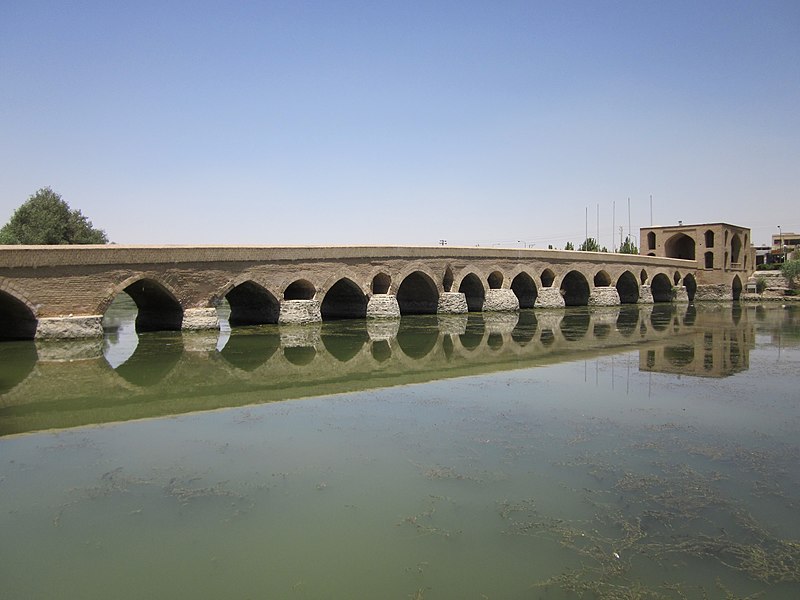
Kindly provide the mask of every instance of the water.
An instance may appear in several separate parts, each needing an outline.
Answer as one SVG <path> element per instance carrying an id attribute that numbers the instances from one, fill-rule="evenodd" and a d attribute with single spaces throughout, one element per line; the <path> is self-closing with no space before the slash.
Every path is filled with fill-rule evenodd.
<path id="1" fill-rule="evenodd" d="M 99 344 L 0 344 L 0 571 L 4 598 L 571 598 L 747 598 L 797 598 L 800 594 L 800 386 L 800 313 L 796 308 L 704 305 L 695 308 L 577 309 L 449 319 L 415 317 L 387 323 L 341 322 L 308 327 L 223 328 L 222 335 L 134 334 L 130 313 L 120 312 L 115 332 Z"/>

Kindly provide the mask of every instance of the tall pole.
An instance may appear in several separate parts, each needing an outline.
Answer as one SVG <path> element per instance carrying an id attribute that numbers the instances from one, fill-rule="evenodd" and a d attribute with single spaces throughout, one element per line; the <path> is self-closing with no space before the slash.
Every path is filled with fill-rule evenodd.
<path id="1" fill-rule="evenodd" d="M 653 209 L 652 194 L 650 194 L 650 226 L 652 227 L 654 223 L 653 222 Z"/>
<path id="2" fill-rule="evenodd" d="M 631 229 L 630 205 L 630 198 L 629 196 L 627 200 L 628 202 L 628 235 L 630 238 L 632 234 Z"/>
<path id="3" fill-rule="evenodd" d="M 781 226 L 779 225 L 778 224 L 779 233 L 780 251 L 782 262 L 785 262 L 784 246 L 783 242 Z"/>
<path id="4" fill-rule="evenodd" d="M 599 209 L 599 203 L 597 203 L 597 223 L 596 221 L 597 229 L 597 237 L 596 241 L 599 249 L 600 228 L 599 219 L 600 212 Z"/>
<path id="5" fill-rule="evenodd" d="M 612 242 L 613 252 L 617 251 L 616 245 L 614 242 L 615 234 L 616 230 L 615 219 L 615 201 L 616 200 L 612 201 Z"/>
<path id="6" fill-rule="evenodd" d="M 585 239 L 588 239 L 588 204 L 585 209 Z"/>

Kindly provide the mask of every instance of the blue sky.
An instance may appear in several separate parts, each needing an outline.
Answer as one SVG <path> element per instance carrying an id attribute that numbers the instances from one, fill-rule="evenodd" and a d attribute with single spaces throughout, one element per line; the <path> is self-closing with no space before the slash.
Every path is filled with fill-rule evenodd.
<path id="1" fill-rule="evenodd" d="M 582 242 L 586 228 L 596 238 L 598 205 L 601 244 L 612 247 L 612 224 L 628 229 L 627 198 L 631 198 L 631 229 L 649 225 L 651 193 L 654 223 L 724 221 L 751 227 L 755 243 L 767 242 L 772 231 L 800 231 L 800 1 L 475 2 L 169 2 L 47 2 L 10 0 L 0 3 L 0 223 L 39 188 L 49 185 L 119 243 L 291 244 L 420 244 L 546 246 Z"/>

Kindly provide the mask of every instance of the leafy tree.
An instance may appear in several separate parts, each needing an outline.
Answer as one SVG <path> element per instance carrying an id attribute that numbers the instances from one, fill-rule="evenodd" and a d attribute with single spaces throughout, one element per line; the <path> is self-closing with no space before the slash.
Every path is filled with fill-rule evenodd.
<path id="1" fill-rule="evenodd" d="M 589 237 L 579 246 L 578 250 L 583 251 L 590 251 L 594 252 L 607 251 L 606 249 L 601 249 L 598 241 L 591 237 Z"/>
<path id="2" fill-rule="evenodd" d="M 626 236 L 624 243 L 620 247 L 618 253 L 632 254 L 637 255 L 639 254 L 639 249 L 631 239 L 630 236 Z"/>
<path id="3" fill-rule="evenodd" d="M 781 268 L 781 273 L 786 279 L 789 285 L 792 289 L 796 289 L 798 285 L 798 278 L 800 278 L 800 260 L 792 260 L 784 263 Z"/>
<path id="4" fill-rule="evenodd" d="M 71 210 L 67 203 L 48 186 L 39 190 L 16 210 L 7 224 L 0 229 L 0 244 L 51 244 L 55 245 L 68 244 L 104 244 L 109 242 L 105 231 L 93 227 L 91 222 L 78 210 Z"/>
<path id="5" fill-rule="evenodd" d="M 567 242 L 564 249 L 567 250 L 574 250 L 574 246 L 572 242 Z"/>

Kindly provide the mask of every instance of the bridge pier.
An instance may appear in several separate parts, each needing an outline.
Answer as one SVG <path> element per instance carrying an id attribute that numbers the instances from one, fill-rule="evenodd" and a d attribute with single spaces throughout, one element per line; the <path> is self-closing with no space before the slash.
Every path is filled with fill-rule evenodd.
<path id="1" fill-rule="evenodd" d="M 673 286 L 673 302 L 688 303 L 689 301 L 688 293 L 685 286 Z"/>
<path id="2" fill-rule="evenodd" d="M 649 284 L 643 284 L 640 288 L 640 294 L 638 302 L 640 304 L 654 304 L 654 299 L 651 287 Z"/>
<path id="3" fill-rule="evenodd" d="M 281 324 L 297 324 L 321 322 L 322 320 L 320 301 L 314 299 L 306 300 L 300 300 L 283 300 L 280 304 L 280 309 L 278 322 Z"/>
<path id="4" fill-rule="evenodd" d="M 65 317 L 55 317 L 39 318 L 36 329 L 35 339 L 75 339 L 97 337 L 103 337 L 102 316 L 98 315 L 74 316 L 70 315 Z"/>
<path id="5" fill-rule="evenodd" d="M 184 311 L 181 325 L 181 329 L 187 331 L 214 330 L 218 330 L 220 326 L 216 308 L 189 308 Z"/>
<path id="6" fill-rule="evenodd" d="M 615 306 L 620 305 L 621 302 L 618 290 L 612 286 L 597 286 L 591 292 L 588 301 L 588 306 Z"/>
<path id="7" fill-rule="evenodd" d="M 565 302 L 563 297 L 560 292 L 560 289 L 553 287 L 549 287 L 545 288 L 541 288 L 536 298 L 534 305 L 535 308 L 561 308 L 565 307 Z"/>
<path id="8" fill-rule="evenodd" d="M 465 294 L 460 292 L 444 292 L 438 297 L 437 314 L 461 314 L 469 312 Z"/>
<path id="9" fill-rule="evenodd" d="M 519 310 L 519 302 L 515 293 L 510 289 L 489 289 L 486 293 L 483 308 L 483 312 L 513 312 Z"/>
<path id="10" fill-rule="evenodd" d="M 396 296 L 392 294 L 375 294 L 368 300 L 366 311 L 366 318 L 372 319 L 398 318 L 401 316 L 398 302 Z"/>

